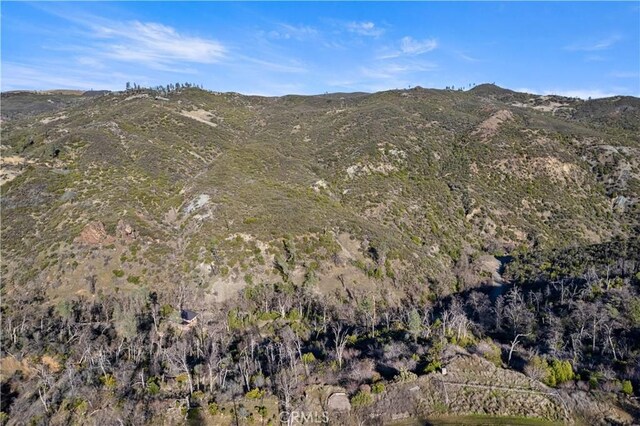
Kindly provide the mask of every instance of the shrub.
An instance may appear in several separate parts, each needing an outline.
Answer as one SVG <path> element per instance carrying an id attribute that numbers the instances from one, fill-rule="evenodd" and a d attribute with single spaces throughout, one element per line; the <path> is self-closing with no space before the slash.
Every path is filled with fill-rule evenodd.
<path id="1" fill-rule="evenodd" d="M 384 383 L 380 382 L 377 382 L 373 384 L 371 388 L 372 393 L 377 394 L 383 393 L 385 391 L 385 387 Z"/>
<path id="2" fill-rule="evenodd" d="M 176 376 L 175 379 L 178 383 L 183 384 L 187 382 L 189 377 L 186 373 L 183 373 Z"/>
<path id="3" fill-rule="evenodd" d="M 134 284 L 136 284 L 136 285 L 140 283 L 140 277 L 138 276 L 128 276 L 127 278 L 127 282 Z"/>
<path id="4" fill-rule="evenodd" d="M 160 391 L 160 385 L 159 381 L 157 377 L 150 377 L 147 381 L 147 392 L 151 395 L 157 395 Z"/>
<path id="5" fill-rule="evenodd" d="M 541 380 L 549 386 L 554 387 L 559 385 L 564 382 L 575 379 L 575 375 L 571 363 L 568 361 L 561 361 L 557 359 L 552 361 L 551 366 L 545 359 L 535 356 L 525 368 L 525 373 L 530 377 Z"/>
<path id="6" fill-rule="evenodd" d="M 631 395 L 633 392 L 633 388 L 632 384 L 630 380 L 624 380 L 622 383 L 622 392 L 626 394 L 627 395 Z"/>
<path id="7" fill-rule="evenodd" d="M 301 359 L 304 364 L 308 364 L 314 362 L 316 359 L 313 353 L 311 352 L 309 352 L 302 355 Z"/>
<path id="8" fill-rule="evenodd" d="M 248 398 L 253 399 L 259 399 L 263 398 L 266 393 L 266 391 L 265 390 L 261 390 L 257 388 L 255 388 L 247 392 L 245 396 Z"/>
<path id="9" fill-rule="evenodd" d="M 556 384 L 558 385 L 562 383 L 573 379 L 575 376 L 571 363 L 567 361 L 554 360 L 551 367 L 554 375 Z"/>
<path id="10" fill-rule="evenodd" d="M 440 370 L 442 366 L 440 361 L 431 361 L 424 369 L 424 373 L 428 374 L 437 371 L 439 368 Z"/>
<path id="11" fill-rule="evenodd" d="M 167 304 L 165 304 L 160 308 L 160 312 L 161 316 L 165 318 L 169 316 L 174 310 L 172 306 Z"/>
<path id="12" fill-rule="evenodd" d="M 113 270 L 113 275 L 119 278 L 123 277 L 125 273 L 124 272 L 123 270 Z"/>
<path id="13" fill-rule="evenodd" d="M 101 384 L 102 383 L 107 389 L 112 390 L 116 388 L 117 382 L 114 376 L 110 374 L 106 374 L 100 377 Z"/>
<path id="14" fill-rule="evenodd" d="M 219 411 L 219 407 L 217 403 L 213 402 L 212 402 L 208 404 L 208 410 L 209 414 L 213 416 L 217 415 Z"/>
<path id="15" fill-rule="evenodd" d="M 351 399 L 351 403 L 352 407 L 356 408 L 363 407 L 370 405 L 373 401 L 373 399 L 370 393 L 361 391 L 358 391 Z"/>
<path id="16" fill-rule="evenodd" d="M 598 387 L 599 383 L 599 375 L 597 374 L 591 374 L 590 378 L 589 379 L 589 385 L 591 389 L 594 389 Z"/>
<path id="17" fill-rule="evenodd" d="M 411 382 L 417 380 L 417 375 L 414 373 L 409 371 L 405 368 L 401 368 L 399 373 L 394 379 L 396 382 L 403 383 Z"/>

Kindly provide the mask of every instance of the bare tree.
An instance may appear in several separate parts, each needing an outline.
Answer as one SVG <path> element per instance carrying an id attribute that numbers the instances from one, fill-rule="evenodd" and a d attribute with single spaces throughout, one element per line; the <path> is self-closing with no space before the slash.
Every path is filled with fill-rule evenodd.
<path id="1" fill-rule="evenodd" d="M 334 346 L 337 360 L 340 368 L 342 368 L 343 359 L 344 351 L 348 341 L 348 330 L 343 325 L 340 321 L 332 323 L 331 328 L 334 342 Z"/>
<path id="2" fill-rule="evenodd" d="M 187 377 L 189 389 L 189 393 L 192 394 L 194 390 L 192 373 L 188 362 L 188 358 L 190 349 L 190 343 L 185 339 L 179 339 L 172 347 L 167 349 L 166 355 L 168 359 L 174 367 L 182 371 Z"/>
<path id="3" fill-rule="evenodd" d="M 507 364 L 510 364 L 513 352 L 515 348 L 520 342 L 519 338 L 527 336 L 527 334 L 517 334 L 513 340 L 512 341 L 510 347 Z"/>

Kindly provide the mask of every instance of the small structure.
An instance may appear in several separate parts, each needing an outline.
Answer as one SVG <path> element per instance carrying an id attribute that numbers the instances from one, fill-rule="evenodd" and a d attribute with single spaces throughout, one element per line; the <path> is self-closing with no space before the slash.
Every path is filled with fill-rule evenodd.
<path id="1" fill-rule="evenodd" d="M 198 313 L 195 312 L 190 310 L 183 309 L 181 310 L 181 314 L 182 324 L 184 325 L 188 325 L 188 326 L 196 324 L 197 322 Z"/>

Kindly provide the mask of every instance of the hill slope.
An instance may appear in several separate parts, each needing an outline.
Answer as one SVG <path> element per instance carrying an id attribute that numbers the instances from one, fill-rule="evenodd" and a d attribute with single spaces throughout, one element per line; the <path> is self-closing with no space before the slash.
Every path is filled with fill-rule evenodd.
<path id="1" fill-rule="evenodd" d="M 361 326 L 377 328 L 381 317 L 377 309 L 399 312 L 410 307 L 444 303 L 450 295 L 468 294 L 482 285 L 503 281 L 495 256 L 544 262 L 563 250 L 637 239 L 640 186 L 640 100 L 624 97 L 590 101 L 519 93 L 484 84 L 468 92 L 417 89 L 366 94 L 265 98 L 187 89 L 171 93 L 166 99 L 148 91 L 78 96 L 31 93 L 3 95 L 2 245 L 3 309 L 12 327 L 28 314 L 22 308 L 33 303 L 76 321 L 88 313 L 85 303 L 99 303 L 103 310 L 110 299 L 118 301 L 117 313 L 130 310 L 131 317 L 114 315 L 115 333 L 131 341 L 140 329 L 146 302 L 153 295 L 154 304 L 206 312 L 245 305 L 249 292 L 275 286 L 276 294 L 263 310 L 287 312 L 296 304 L 276 288 L 284 285 L 320 298 L 340 316 L 352 318 L 364 304 L 373 304 L 373 316 Z M 527 285 L 528 278 L 517 261 L 509 273 Z M 619 276 L 627 285 L 636 265 Z"/>

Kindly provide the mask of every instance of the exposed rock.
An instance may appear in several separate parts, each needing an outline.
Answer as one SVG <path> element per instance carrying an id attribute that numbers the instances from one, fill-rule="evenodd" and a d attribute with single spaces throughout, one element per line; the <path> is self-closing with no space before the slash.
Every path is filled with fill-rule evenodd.
<path id="1" fill-rule="evenodd" d="M 185 208 L 185 213 L 189 214 L 194 211 L 203 207 L 209 203 L 210 197 L 208 194 L 200 194 L 197 198 L 193 199 Z"/>
<path id="2" fill-rule="evenodd" d="M 200 109 L 191 111 L 183 110 L 179 112 L 182 116 L 190 118 L 197 121 L 208 125 L 212 127 L 217 127 L 219 123 L 212 122 L 211 119 L 220 119 L 215 116 L 212 112 Z"/>
<path id="3" fill-rule="evenodd" d="M 125 222 L 121 219 L 118 223 L 116 229 L 116 235 L 118 238 L 122 238 L 128 241 L 135 240 L 138 236 L 138 232 L 129 224 Z"/>
<path id="4" fill-rule="evenodd" d="M 478 127 L 472 134 L 477 135 L 484 139 L 488 139 L 496 134 L 501 124 L 505 122 L 513 120 L 513 114 L 508 110 L 500 110 L 493 114 L 487 119 L 481 123 Z"/>
<path id="5" fill-rule="evenodd" d="M 327 182 L 323 179 L 316 181 L 311 187 L 315 192 L 319 192 L 323 189 L 327 189 L 329 187 L 328 186 Z"/>
<path id="6" fill-rule="evenodd" d="M 612 204 L 612 208 L 614 211 L 621 212 L 619 213 L 624 212 L 626 207 L 629 203 L 629 199 L 622 195 L 620 195 L 613 199 Z"/>
<path id="7" fill-rule="evenodd" d="M 501 262 L 496 257 L 489 255 L 483 255 L 478 258 L 473 264 L 475 271 L 481 276 L 486 275 L 490 275 L 491 279 L 490 283 L 493 285 L 500 285 L 504 283 L 503 279 L 500 273 Z"/>
<path id="8" fill-rule="evenodd" d="M 110 236 L 107 232 L 103 223 L 99 221 L 94 221 L 87 224 L 75 241 L 80 243 L 92 245 L 110 243 L 114 241 L 114 237 Z"/>
<path id="9" fill-rule="evenodd" d="M 72 200 L 77 197 L 77 192 L 69 190 L 68 190 L 64 192 L 60 198 L 60 200 L 65 202 L 68 201 Z"/>
<path id="10" fill-rule="evenodd" d="M 328 397 L 327 405 L 330 410 L 343 412 L 351 410 L 351 405 L 348 396 L 343 392 L 336 392 Z"/>

